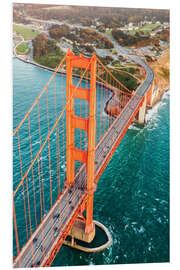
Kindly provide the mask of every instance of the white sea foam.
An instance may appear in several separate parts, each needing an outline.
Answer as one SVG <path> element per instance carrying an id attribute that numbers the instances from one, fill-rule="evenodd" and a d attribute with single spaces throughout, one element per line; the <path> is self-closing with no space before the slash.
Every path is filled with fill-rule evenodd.
<path id="1" fill-rule="evenodd" d="M 170 90 L 168 90 L 168 91 L 164 93 L 162 99 L 166 100 L 169 99 L 170 95 Z"/>
<path id="2" fill-rule="evenodd" d="M 146 122 L 150 121 L 152 119 L 156 119 L 154 118 L 158 117 L 158 112 L 161 107 L 165 105 L 167 100 L 169 99 L 170 95 L 170 91 L 168 91 L 164 93 L 161 100 L 154 106 L 152 107 L 153 108 L 148 110 L 145 118 Z"/>
<path id="3" fill-rule="evenodd" d="M 146 115 L 145 118 L 146 122 L 150 122 L 149 121 L 158 117 L 158 112 L 160 108 L 164 105 L 164 103 L 162 100 L 158 102 L 155 106 L 148 110 Z"/>
<path id="4" fill-rule="evenodd" d="M 32 146 L 35 146 L 36 144 L 40 144 L 40 141 L 39 140 L 35 141 L 33 144 L 32 142 Z"/>
<path id="5" fill-rule="evenodd" d="M 144 233 L 145 229 L 141 224 L 141 226 L 139 230 L 138 229 L 139 233 Z"/>
<path id="6" fill-rule="evenodd" d="M 126 230 L 129 226 L 127 223 L 124 228 L 125 232 Z"/>
<path id="7" fill-rule="evenodd" d="M 133 123 L 132 123 L 129 128 L 129 129 L 134 130 L 138 130 L 136 131 L 140 130 L 140 127 L 137 126 Z"/>
<path id="8" fill-rule="evenodd" d="M 160 217 L 156 220 L 160 223 L 162 223 L 162 221 Z"/>

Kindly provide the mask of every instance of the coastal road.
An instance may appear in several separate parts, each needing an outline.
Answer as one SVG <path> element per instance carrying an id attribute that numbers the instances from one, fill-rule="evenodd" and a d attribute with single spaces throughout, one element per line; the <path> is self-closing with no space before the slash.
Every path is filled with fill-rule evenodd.
<path id="1" fill-rule="evenodd" d="M 154 78 L 154 74 L 152 70 L 147 64 L 142 57 L 138 55 L 134 55 L 134 50 L 132 49 L 125 48 L 119 45 L 119 43 L 111 36 L 105 33 L 99 32 L 98 30 L 94 29 L 93 30 L 101 34 L 105 37 L 111 40 L 114 45 L 114 47 L 118 53 L 122 55 L 132 61 L 141 66 L 145 69 L 146 73 L 146 78 L 144 82 L 142 84 L 136 91 L 137 94 L 143 96 L 145 95 L 151 85 Z M 92 28 L 80 25 L 81 24 L 68 24 L 68 23 L 64 21 L 60 22 L 55 20 L 43 20 L 37 19 L 30 17 L 28 17 L 28 19 L 34 21 L 42 23 L 49 25 L 61 25 L 65 23 L 71 28 L 76 27 L 83 28 L 87 28 L 92 29 Z"/>
<path id="2" fill-rule="evenodd" d="M 16 57 L 17 57 L 16 49 L 20 44 L 24 42 L 24 39 L 21 35 L 17 36 L 21 38 L 21 41 L 16 44 L 13 50 L 15 58 Z"/>
<path id="3" fill-rule="evenodd" d="M 104 36 L 108 38 L 113 42 L 114 46 L 114 47 L 117 51 L 120 54 L 132 61 L 144 68 L 144 69 L 146 73 L 146 77 L 144 81 L 136 91 L 136 94 L 143 96 L 147 93 L 152 83 L 154 78 L 154 74 L 153 70 L 149 67 L 145 61 L 141 56 L 133 54 L 134 52 L 134 50 L 132 49 L 128 49 L 121 46 L 118 43 L 113 37 L 107 34 L 104 34 Z"/>

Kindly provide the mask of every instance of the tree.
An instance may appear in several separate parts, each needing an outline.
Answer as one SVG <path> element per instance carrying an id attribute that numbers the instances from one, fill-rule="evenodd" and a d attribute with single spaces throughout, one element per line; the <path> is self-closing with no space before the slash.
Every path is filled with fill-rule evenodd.
<path id="1" fill-rule="evenodd" d="M 49 33 L 50 37 L 56 39 L 60 39 L 62 37 L 67 37 L 68 35 L 69 33 L 70 35 L 70 29 L 68 25 L 65 24 L 61 25 L 60 26 L 58 25 L 54 26 L 49 29 Z"/>

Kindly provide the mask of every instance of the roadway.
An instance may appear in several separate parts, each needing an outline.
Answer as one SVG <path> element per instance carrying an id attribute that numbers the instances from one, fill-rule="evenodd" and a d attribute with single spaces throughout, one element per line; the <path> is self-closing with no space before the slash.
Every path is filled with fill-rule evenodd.
<path id="1" fill-rule="evenodd" d="M 49 257 L 49 255 L 57 243 L 63 236 L 66 231 L 66 228 L 69 223 L 84 199 L 86 194 L 85 192 L 86 182 L 86 171 L 84 167 L 75 177 L 75 181 L 70 189 L 66 188 L 59 198 L 57 200 L 43 221 L 32 235 L 28 241 L 22 249 L 20 253 L 16 258 L 12 266 L 16 268 L 23 267 L 34 267 L 43 266 L 46 261 Z"/>

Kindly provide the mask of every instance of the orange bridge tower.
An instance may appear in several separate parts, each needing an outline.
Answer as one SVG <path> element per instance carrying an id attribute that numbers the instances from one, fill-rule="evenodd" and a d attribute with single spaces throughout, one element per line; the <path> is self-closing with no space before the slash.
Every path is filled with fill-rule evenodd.
<path id="1" fill-rule="evenodd" d="M 67 167 L 67 185 L 71 186 L 75 180 L 75 162 L 77 161 L 82 163 L 86 166 L 87 178 L 87 182 L 86 186 L 87 190 L 87 199 L 84 205 L 81 210 L 81 217 L 83 218 L 78 218 L 74 225 L 69 234 L 73 237 L 82 240 L 86 242 L 90 242 L 93 240 L 95 233 L 95 226 L 93 220 L 93 199 L 95 188 L 94 177 L 95 165 L 95 143 L 96 121 L 95 117 L 96 111 L 96 57 L 94 53 L 91 58 L 87 58 L 82 55 L 78 56 L 74 55 L 69 48 L 66 59 L 66 72 L 67 76 L 66 89 L 66 101 L 68 105 L 66 115 L 66 131 L 67 149 L 66 153 Z M 85 88 L 74 86 L 72 78 L 73 68 L 78 68 L 82 71 L 87 69 L 89 73 L 90 88 Z M 75 114 L 74 107 L 74 99 L 82 99 L 89 103 L 89 107 L 88 118 L 79 117 Z M 76 147 L 75 146 L 75 129 L 85 130 L 88 140 L 88 146 L 87 150 L 82 150 Z M 85 210 L 86 213 L 85 218 L 82 212 Z"/>

